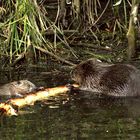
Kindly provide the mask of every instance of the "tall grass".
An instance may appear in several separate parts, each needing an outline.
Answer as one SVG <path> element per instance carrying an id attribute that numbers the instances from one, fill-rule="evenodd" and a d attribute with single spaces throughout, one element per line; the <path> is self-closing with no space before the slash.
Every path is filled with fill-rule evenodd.
<path id="1" fill-rule="evenodd" d="M 5 19 L 1 20 L 0 28 L 1 32 L 1 37 L 4 36 L 3 42 L 1 43 L 5 44 L 3 46 L 7 53 L 10 58 L 10 63 L 11 63 L 14 56 L 17 56 L 23 52 L 28 51 L 29 44 L 28 43 L 29 38 L 31 43 L 34 47 L 34 45 L 38 46 L 42 46 L 43 43 L 46 43 L 46 41 L 43 35 L 42 36 L 42 32 L 48 28 L 47 26 L 48 20 L 47 22 L 46 12 L 43 6 L 41 7 L 38 5 L 36 0 L 18 0 L 14 1 L 8 0 L 3 3 L 3 6 L 6 10 L 4 14 Z"/>
<path id="2" fill-rule="evenodd" d="M 44 2 L 40 0 L 39 4 L 37 0 L 6 0 L 2 1 L 2 5 L 0 8 L 0 44 L 1 42 L 0 50 L 0 54 L 5 55 L 9 57 L 9 61 L 11 64 L 14 58 L 30 50 L 30 45 L 33 45 L 34 56 L 36 56 L 36 50 L 42 51 L 54 57 L 55 56 L 49 52 L 55 53 L 62 42 L 71 52 L 71 54 L 75 55 L 72 50 L 67 41 L 67 37 L 65 35 L 63 31 L 64 28 L 59 25 L 64 25 L 58 22 L 61 22 L 58 17 L 62 14 L 63 16 L 61 9 L 62 9 L 61 5 L 60 0 L 58 0 L 58 7 L 55 19 L 55 21 L 50 21 L 49 18 L 50 15 L 48 15 L 44 4 L 40 4 Z M 125 1 L 125 0 L 117 0 L 113 1 L 109 0 L 105 2 L 100 0 L 71 0 L 71 6 L 69 15 L 72 16 L 70 24 L 67 29 L 73 29 L 77 30 L 78 29 L 83 31 L 80 33 L 89 33 L 95 37 L 98 41 L 95 31 L 100 31 L 100 25 L 105 23 L 110 28 L 114 35 L 117 30 L 121 33 L 127 28 L 128 22 L 128 16 L 127 18 L 128 12 L 127 8 L 129 0 Z M 53 32 L 54 37 L 51 43 L 47 38 L 46 40 L 45 34 L 50 28 Z M 66 2 L 65 4 L 64 11 L 69 11 L 66 6 Z M 65 18 L 66 14 L 61 19 Z M 121 3 L 116 4 L 119 1 Z M 108 15 L 112 15 L 109 18 Z M 109 14 L 107 12 L 112 12 Z M 124 18 L 121 16 L 124 15 Z M 72 39 L 72 34 L 71 37 Z"/>

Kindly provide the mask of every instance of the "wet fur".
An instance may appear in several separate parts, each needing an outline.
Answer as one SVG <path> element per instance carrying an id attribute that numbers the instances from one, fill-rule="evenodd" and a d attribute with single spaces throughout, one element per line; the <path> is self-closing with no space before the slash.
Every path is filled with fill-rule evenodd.
<path id="1" fill-rule="evenodd" d="M 31 82 L 27 80 L 18 80 L 20 81 L 16 81 L 8 83 L 0 87 L 0 95 L 5 96 L 3 95 L 8 96 L 23 96 L 23 95 L 28 93 L 31 92 L 36 89 L 36 86 Z"/>
<path id="2" fill-rule="evenodd" d="M 125 96 L 139 96 L 140 94 L 140 72 L 138 69 L 131 65 L 127 64 L 107 64 L 99 62 L 95 59 L 90 59 L 88 60 L 83 62 L 79 64 L 74 68 L 72 78 L 79 84 L 80 84 L 81 89 L 104 94 L 104 95 L 113 96 L 120 96 L 118 97 Z"/>

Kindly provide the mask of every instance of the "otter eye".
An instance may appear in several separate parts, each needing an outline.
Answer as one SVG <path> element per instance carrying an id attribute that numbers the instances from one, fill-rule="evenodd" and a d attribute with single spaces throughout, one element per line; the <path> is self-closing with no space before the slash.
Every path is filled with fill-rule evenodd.
<path id="1" fill-rule="evenodd" d="M 17 81 L 17 85 L 20 85 L 22 83 L 19 81 Z"/>
<path id="2" fill-rule="evenodd" d="M 22 86 L 23 82 L 19 81 L 17 81 L 15 85 L 18 86 Z"/>

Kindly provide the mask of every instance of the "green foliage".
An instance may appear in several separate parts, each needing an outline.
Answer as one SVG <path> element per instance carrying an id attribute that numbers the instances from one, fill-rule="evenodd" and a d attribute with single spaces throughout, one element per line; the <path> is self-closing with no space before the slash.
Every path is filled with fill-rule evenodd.
<path id="1" fill-rule="evenodd" d="M 9 0 L 5 1 L 3 0 L 2 6 L 0 8 L 0 40 L 1 44 L 0 49 L 0 54 L 8 56 L 11 64 L 14 58 L 30 50 L 29 46 L 32 45 L 33 49 L 34 56 L 36 56 L 36 49 L 44 53 L 44 54 L 48 54 L 58 59 L 55 55 L 59 49 L 59 54 L 63 52 L 59 46 L 66 46 L 69 51 L 72 55 L 76 57 L 76 55 L 73 50 L 69 45 L 70 43 L 72 44 L 76 37 L 80 34 L 77 33 L 80 32 L 81 37 L 86 39 L 86 35 L 94 39 L 99 43 L 101 39 L 97 35 L 97 33 L 101 34 L 102 32 L 106 31 L 112 34 L 112 39 L 117 35 L 121 36 L 127 30 L 128 22 L 128 17 L 130 5 L 129 1 L 121 0 L 117 0 L 113 1 L 109 0 L 108 1 L 94 0 L 74 0 L 69 3 L 63 1 L 63 8 L 61 2 L 61 1 L 53 5 L 54 11 L 51 9 L 54 13 L 49 12 L 51 11 L 46 12 L 47 3 L 46 1 L 28 0 Z M 64 30 L 69 30 L 73 31 L 66 35 Z M 49 21 L 52 17 L 53 21 Z M 48 38 L 50 39 L 46 39 L 46 35 Z"/>
<path id="2" fill-rule="evenodd" d="M 44 36 L 41 33 L 47 29 L 47 25 L 46 25 L 48 21 L 47 22 L 46 12 L 44 8 L 45 7 L 39 7 L 36 1 L 37 0 L 18 0 L 14 1 L 8 0 L 9 1 L 5 1 L 4 5 L 5 9 L 6 9 L 4 14 L 3 17 L 5 17 L 1 22 L 0 27 L 1 37 L 3 36 L 2 44 L 5 44 L 1 47 L 6 47 L 4 48 L 7 52 L 7 53 L 10 57 L 10 63 L 13 57 L 13 56 L 17 55 L 28 50 L 29 43 L 30 41 L 33 46 L 40 46 L 44 43 L 46 43 Z"/>

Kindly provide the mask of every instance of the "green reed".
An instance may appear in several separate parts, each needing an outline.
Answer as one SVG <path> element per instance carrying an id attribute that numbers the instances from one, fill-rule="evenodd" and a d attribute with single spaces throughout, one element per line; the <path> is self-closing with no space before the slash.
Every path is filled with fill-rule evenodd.
<path id="1" fill-rule="evenodd" d="M 30 39 L 31 44 L 33 45 L 40 46 L 44 43 L 46 43 L 45 37 L 42 34 L 42 32 L 48 29 L 47 24 L 47 22 L 46 11 L 43 6 L 41 7 L 38 5 L 36 0 L 19 0 L 13 1 L 9 0 L 4 2 L 3 5 L 4 6 L 6 10 L 3 16 L 5 17 L 5 18 L 1 20 L 0 28 L 1 36 L 4 36 L 4 39 L 2 40 L 4 44 L 3 46 L 7 51 L 7 53 L 10 57 L 10 62 L 12 62 L 13 57 L 18 55 L 23 52 L 28 51 L 28 40 Z"/>

